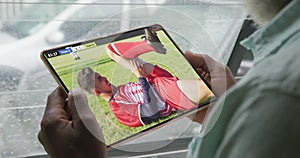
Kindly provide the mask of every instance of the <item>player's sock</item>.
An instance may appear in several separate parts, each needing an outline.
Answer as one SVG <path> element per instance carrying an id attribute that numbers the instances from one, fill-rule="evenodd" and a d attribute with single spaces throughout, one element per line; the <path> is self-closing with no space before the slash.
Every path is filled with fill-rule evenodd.
<path id="1" fill-rule="evenodd" d="M 146 41 L 141 41 L 137 42 L 119 42 L 108 44 L 108 49 L 114 53 L 121 56 L 125 58 L 129 58 L 130 59 L 135 58 L 142 54 L 153 51 L 155 51 L 153 47 L 149 45 Z"/>

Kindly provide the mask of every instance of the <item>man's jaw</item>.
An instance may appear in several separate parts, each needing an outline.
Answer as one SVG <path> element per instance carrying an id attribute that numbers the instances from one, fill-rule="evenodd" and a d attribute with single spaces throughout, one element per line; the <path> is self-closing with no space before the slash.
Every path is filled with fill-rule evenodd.
<path id="1" fill-rule="evenodd" d="M 250 15 L 253 19 L 255 23 L 256 23 L 258 27 L 262 27 L 268 23 L 279 13 L 281 9 L 285 7 L 291 0 L 275 0 L 277 1 L 269 0 L 244 0 L 244 4 Z"/>

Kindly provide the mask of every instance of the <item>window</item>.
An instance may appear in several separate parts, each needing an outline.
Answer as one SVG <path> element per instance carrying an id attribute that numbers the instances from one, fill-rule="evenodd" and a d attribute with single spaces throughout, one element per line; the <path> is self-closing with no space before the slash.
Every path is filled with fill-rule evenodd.
<path id="1" fill-rule="evenodd" d="M 20 39 L 28 36 L 33 34 L 41 29 L 47 22 L 47 20 L 51 20 L 53 19 L 67 7 L 69 5 L 47 5 L 55 3 L 54 4 L 58 2 L 57 0 L 48 0 L 44 1 L 40 1 L 35 3 L 42 3 L 39 5 L 32 5 L 24 10 L 16 17 L 12 20 L 3 23 L 3 27 L 1 29 L 2 32 L 6 32 L 11 35 L 18 39 Z M 65 2 L 71 3 L 75 1 L 76 0 L 68 0 Z"/>

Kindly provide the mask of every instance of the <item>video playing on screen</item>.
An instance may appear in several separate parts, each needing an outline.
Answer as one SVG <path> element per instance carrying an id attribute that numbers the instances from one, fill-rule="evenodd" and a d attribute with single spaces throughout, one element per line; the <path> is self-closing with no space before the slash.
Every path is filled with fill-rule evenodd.
<path id="1" fill-rule="evenodd" d="M 154 27 L 147 27 L 102 38 L 87 41 L 49 50 L 43 52 L 43 56 L 60 81 L 64 88 L 68 91 L 76 87 L 82 88 L 86 93 L 88 97 L 90 107 L 102 129 L 107 145 L 111 145 L 121 141 L 131 136 L 164 123 L 185 112 L 195 109 L 208 103 L 214 95 L 193 69 L 183 56 L 181 52 L 161 27 L 156 26 Z"/>

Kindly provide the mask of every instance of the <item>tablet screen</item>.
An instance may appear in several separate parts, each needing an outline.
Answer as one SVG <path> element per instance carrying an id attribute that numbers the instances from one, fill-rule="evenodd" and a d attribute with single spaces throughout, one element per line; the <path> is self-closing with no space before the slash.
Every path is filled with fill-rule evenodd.
<path id="1" fill-rule="evenodd" d="M 185 59 L 181 51 L 163 28 L 159 24 L 145 27 L 95 39 L 80 42 L 44 51 L 41 54 L 42 59 L 63 89 L 67 92 L 73 88 L 78 87 L 83 89 L 87 94 L 90 108 L 94 114 L 102 130 L 107 146 L 119 144 L 144 132 L 154 130 L 170 121 L 198 108 L 207 105 L 214 97 L 214 95 Z"/>

